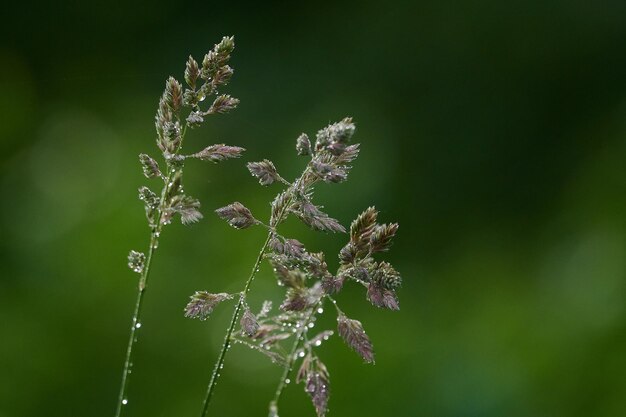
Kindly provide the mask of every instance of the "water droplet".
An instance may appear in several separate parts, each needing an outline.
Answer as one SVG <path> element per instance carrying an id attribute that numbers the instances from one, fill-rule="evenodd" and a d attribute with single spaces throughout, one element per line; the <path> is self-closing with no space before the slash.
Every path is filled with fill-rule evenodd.
<path id="1" fill-rule="evenodd" d="M 320 340 L 316 340 L 315 342 L 315 346 L 320 346 L 322 342 Z"/>
<path id="2" fill-rule="evenodd" d="M 122 402 L 123 406 L 124 405 L 128 404 L 128 400 L 127 399 L 123 399 Z"/>
<path id="3" fill-rule="evenodd" d="M 285 379 L 285 384 L 289 384 L 291 382 L 289 378 Z"/>
<path id="4" fill-rule="evenodd" d="M 141 328 L 142 324 L 140 323 L 138 323 L 134 326 L 138 329 Z"/>
<path id="5" fill-rule="evenodd" d="M 298 356 L 300 357 L 304 357 L 305 355 L 304 351 L 300 351 L 302 352 L 299 352 Z"/>
<path id="6" fill-rule="evenodd" d="M 311 323 L 308 324 L 309 329 L 310 328 L 312 328 L 316 325 L 315 324 L 311 322 Z"/>
<path id="7" fill-rule="evenodd" d="M 323 308 L 319 307 L 321 308 L 318 308 L 317 312 L 318 314 L 322 314 L 324 312 Z"/>

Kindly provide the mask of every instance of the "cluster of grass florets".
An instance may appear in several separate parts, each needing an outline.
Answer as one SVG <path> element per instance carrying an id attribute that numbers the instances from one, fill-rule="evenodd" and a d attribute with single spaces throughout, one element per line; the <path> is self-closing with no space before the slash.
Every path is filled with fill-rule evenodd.
<path id="1" fill-rule="evenodd" d="M 368 208 L 353 221 L 350 228 L 350 238 L 339 254 L 340 266 L 335 273 L 330 273 L 323 252 L 310 252 L 296 239 L 284 236 L 277 229 L 290 213 L 315 231 L 342 233 L 347 232 L 339 221 L 331 217 L 313 202 L 313 188 L 319 182 L 334 183 L 346 181 L 351 164 L 358 156 L 359 144 L 349 144 L 356 127 L 349 117 L 319 130 L 313 145 L 305 133 L 296 139 L 297 154 L 311 157 L 302 174 L 291 183 L 284 179 L 271 161 L 252 162 L 247 165 L 250 172 L 264 187 L 277 182 L 287 186 L 271 202 L 271 215 L 267 224 L 255 218 L 251 211 L 238 201 L 215 211 L 234 228 L 243 229 L 257 225 L 265 226 L 268 230 L 267 244 L 262 248 L 259 259 L 267 259 L 273 268 L 279 286 L 285 288 L 285 297 L 278 309 L 272 309 L 272 303 L 267 300 L 255 314 L 247 303 L 247 294 L 256 271 L 256 266 L 244 289 L 239 295 L 234 317 L 241 310 L 238 329 L 233 321 L 224 343 L 240 343 L 267 356 L 273 362 L 285 369 L 274 399 L 270 404 L 270 416 L 277 416 L 277 402 L 290 371 L 300 361 L 295 381 L 304 383 L 304 390 L 310 397 L 317 413 L 321 417 L 327 413 L 330 390 L 329 372 L 314 349 L 334 334 L 334 330 L 325 330 L 312 334 L 317 316 L 324 312 L 323 303 L 328 300 L 337 312 L 337 331 L 343 340 L 367 363 L 374 363 L 374 352 L 372 344 L 359 321 L 347 317 L 332 296 L 341 291 L 347 281 L 351 281 L 365 287 L 366 298 L 376 307 L 398 310 L 399 306 L 395 290 L 401 285 L 401 276 L 388 262 L 376 262 L 374 255 L 388 250 L 398 228 L 398 224 L 377 224 L 378 213 L 374 207 Z M 216 293 L 207 299 L 208 292 L 195 293 L 186 309 L 186 316 L 206 318 L 200 314 L 198 304 L 207 303 L 213 309 Z M 215 369 L 223 367 L 223 354 Z M 197 296 L 204 293 L 205 301 Z M 218 376 L 214 373 L 212 383 Z"/>

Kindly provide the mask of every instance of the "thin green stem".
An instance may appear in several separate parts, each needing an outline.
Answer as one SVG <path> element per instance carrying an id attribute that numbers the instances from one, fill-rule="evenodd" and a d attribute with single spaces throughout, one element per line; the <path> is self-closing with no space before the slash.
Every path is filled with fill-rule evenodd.
<path id="1" fill-rule="evenodd" d="M 161 194 L 156 222 L 152 229 L 148 253 L 145 264 L 140 276 L 137 296 L 126 353 L 119 395 L 115 415 L 115 417 L 120 417 L 122 413 L 122 407 L 128 403 L 127 395 L 128 383 L 129 377 L 133 362 L 133 348 L 139 337 L 135 335 L 141 326 L 141 316 L 143 301 L 151 266 L 153 255 L 158 245 L 160 233 L 162 228 L 161 219 L 168 186 L 172 176 L 173 170 L 168 170 L 167 177 L 164 179 L 165 183 Z"/>
<path id="2" fill-rule="evenodd" d="M 339 307 L 336 301 L 336 300 L 329 295 L 327 294 L 324 296 L 329 299 L 337 311 L 338 315 L 344 314 L 343 313 L 343 312 Z"/>
<path id="3" fill-rule="evenodd" d="M 273 399 L 270 403 L 270 410 L 276 409 L 278 402 L 283 391 L 288 382 L 287 381 L 290 373 L 297 358 L 296 353 L 303 337 L 308 328 L 308 325 L 315 314 L 323 302 L 323 295 L 310 311 L 309 314 L 303 322 L 298 332 L 296 333 L 294 342 L 287 358 L 287 361 L 283 369 L 283 371 Z"/>
<path id="4" fill-rule="evenodd" d="M 247 280 L 244 289 L 232 315 L 230 323 L 225 336 L 223 345 L 212 373 L 211 377 L 203 403 L 201 417 L 206 417 L 208 413 L 209 404 L 215 389 L 216 382 L 220 376 L 220 372 L 224 365 L 225 359 L 236 323 L 239 314 L 245 302 L 245 298 L 256 275 L 256 273 L 268 247 L 269 243 L 277 228 L 288 213 L 287 211 L 294 199 L 296 191 L 300 189 L 302 182 L 309 171 L 311 163 L 309 162 L 300 177 L 292 184 L 285 181 L 291 191 L 288 201 L 283 208 L 277 215 L 275 224 L 273 226 L 268 226 L 260 222 L 259 223 L 268 228 L 269 232 L 267 237 L 260 251 L 250 275 Z"/>
<path id="5" fill-rule="evenodd" d="M 151 241 L 150 247 L 144 268 L 140 278 L 136 302 L 131 325 L 130 335 L 127 347 L 122 376 L 121 384 L 115 416 L 116 417 L 121 416 L 122 408 L 128 401 L 126 397 L 129 376 L 132 365 L 132 356 L 134 344 L 137 340 L 136 333 L 140 325 L 140 319 L 147 279 L 149 274 L 154 248 L 155 237 L 153 233 Z"/>
<path id="6" fill-rule="evenodd" d="M 223 367 L 226 355 L 230 345 L 232 334 L 236 325 L 238 316 L 244 304 L 246 294 L 249 292 L 252 281 L 253 282 L 271 238 L 272 234 L 270 231 L 259 253 L 239 299 L 234 311 L 228 328 L 225 336 L 223 345 L 212 373 L 211 377 L 204 400 L 201 416 L 206 416 L 208 412 L 209 403 L 214 392 L 217 381 L 220 375 L 220 371 Z"/>

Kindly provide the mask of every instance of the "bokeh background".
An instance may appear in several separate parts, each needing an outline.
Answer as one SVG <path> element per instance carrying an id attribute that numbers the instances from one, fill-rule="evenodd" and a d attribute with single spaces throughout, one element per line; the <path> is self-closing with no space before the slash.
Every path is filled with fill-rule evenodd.
<path id="1" fill-rule="evenodd" d="M 192 132 L 185 143 L 189 151 L 220 141 L 249 148 L 243 160 L 218 165 L 187 163 L 185 190 L 202 200 L 206 219 L 188 228 L 176 223 L 166 229 L 154 263 L 129 397 L 128 416 L 198 416 L 201 400 L 231 309 L 223 305 L 207 323 L 183 319 L 182 309 L 193 290 L 234 291 L 239 290 L 262 242 L 264 230 L 234 231 L 210 212 L 236 199 L 265 219 L 276 188 L 261 188 L 242 165 L 246 161 L 271 158 L 285 177 L 294 178 L 305 162 L 294 154 L 295 139 L 302 131 L 310 133 L 349 114 L 357 121 L 362 153 L 346 184 L 319 186 L 316 199 L 345 224 L 370 204 L 380 209 L 382 220 L 402 224 L 393 250 L 384 256 L 404 275 L 400 313 L 377 310 L 368 304 L 361 289 L 349 288 L 338 297 L 345 310 L 364 324 L 377 349 L 377 365 L 366 366 L 336 338 L 322 345 L 321 353 L 331 372 L 330 416 L 626 416 L 626 170 L 626 3 L 622 1 L 475 1 L 427 0 L 376 2 L 147 2 L 14 2 L 4 5 L 0 45 L 0 417 L 113 415 L 137 280 L 124 259 L 130 249 L 144 250 L 149 232 L 135 190 L 145 183 L 136 157 L 141 152 L 156 154 L 153 115 L 167 75 L 181 77 L 189 53 L 199 58 L 226 33 L 236 35 L 235 75 L 227 91 L 242 100 L 239 109 Z M 280 371 L 262 357 L 239 346 L 232 350 L 215 397 L 213 416 L 264 416 Z M 312 233 L 293 220 L 284 229 L 313 249 L 327 251 L 332 262 L 345 237 Z M 314 416 L 314 411 L 301 386 L 289 385 L 280 405 L 281 416 Z M 253 286 L 253 304 L 282 298 L 266 265 Z"/>

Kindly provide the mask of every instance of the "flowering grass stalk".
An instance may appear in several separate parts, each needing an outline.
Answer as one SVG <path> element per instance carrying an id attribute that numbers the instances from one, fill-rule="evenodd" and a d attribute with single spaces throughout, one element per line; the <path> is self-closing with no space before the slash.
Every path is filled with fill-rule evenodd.
<path id="1" fill-rule="evenodd" d="M 398 224 L 382 225 L 375 223 L 378 213 L 373 206 L 361 213 L 352 223 L 350 229 L 351 241 L 339 252 L 340 266 L 334 275 L 329 273 L 325 265 L 322 273 L 315 267 L 297 261 L 276 257 L 273 261 L 281 267 L 276 269 L 279 281 L 288 282 L 287 302 L 294 288 L 305 294 L 307 301 L 300 314 L 283 313 L 267 319 L 275 326 L 281 326 L 272 331 L 285 331 L 285 322 L 288 329 L 292 328 L 293 338 L 283 366 L 283 372 L 273 399 L 269 405 L 269 417 L 278 417 L 278 403 L 284 388 L 290 381 L 289 376 L 296 362 L 302 360 L 295 379 L 296 383 L 303 383 L 305 392 L 309 395 L 319 417 L 324 417 L 328 410 L 328 402 L 330 394 L 330 380 L 327 368 L 315 352 L 316 348 L 335 333 L 331 330 L 325 330 L 312 337 L 307 334 L 315 325 L 316 317 L 324 312 L 323 305 L 326 300 L 330 301 L 337 314 L 337 330 L 341 338 L 367 363 L 374 363 L 374 353 L 373 346 L 360 321 L 348 318 L 331 295 L 340 292 L 347 281 L 353 281 L 365 287 L 368 300 L 376 307 L 399 310 L 399 305 L 395 291 L 401 284 L 401 278 L 397 271 L 387 262 L 376 263 L 373 258 L 374 253 L 388 250 L 391 245 L 391 241 L 398 228 Z M 285 278 L 294 275 L 304 274 L 311 285 Z M 317 254 L 317 259 L 324 259 L 323 254 Z M 285 348 L 270 346 L 268 350 Z M 285 311 L 285 303 L 280 307 Z"/>
<path id="2" fill-rule="evenodd" d="M 185 159 L 198 159 L 215 163 L 227 159 L 240 157 L 244 148 L 219 144 L 209 146 L 200 151 L 190 155 L 181 154 L 184 139 L 189 128 L 199 126 L 207 116 L 227 112 L 235 108 L 240 101 L 227 95 L 219 95 L 218 88 L 227 84 L 233 73 L 232 68 L 227 64 L 234 47 L 233 37 L 225 37 L 205 56 L 201 66 L 190 56 L 186 64 L 185 79 L 187 86 L 184 92 L 181 84 L 172 77 L 167 80 L 165 90 L 160 100 L 155 122 L 157 134 L 157 144 L 166 165 L 162 171 L 157 161 L 146 154 L 141 154 L 139 158 L 145 176 L 150 179 L 159 179 L 163 182 L 160 197 L 146 186 L 139 188 L 139 198 L 144 202 L 146 215 L 150 229 L 150 241 L 147 254 L 132 250 L 128 256 L 128 266 L 139 275 L 138 290 L 124 363 L 115 417 L 121 416 L 123 408 L 128 402 L 127 394 L 129 377 L 133 362 L 133 349 L 138 339 L 138 332 L 142 325 L 141 316 L 145 293 L 153 259 L 164 226 L 170 223 L 175 216 L 179 214 L 182 224 L 195 223 L 203 217 L 199 210 L 201 202 L 183 192 L 183 168 Z M 201 104 L 207 97 L 213 97 L 212 105 L 203 111 Z M 182 115 L 184 108 L 188 109 L 186 117 Z"/>
<path id="3" fill-rule="evenodd" d="M 258 221 L 245 206 L 237 202 L 216 210 L 217 214 L 238 230 L 261 224 L 268 229 L 268 234 L 237 301 L 219 355 L 212 372 L 203 404 L 201 416 L 205 417 L 228 351 L 232 343 L 240 343 L 266 355 L 273 362 L 283 367 L 283 374 L 270 407 L 270 416 L 277 417 L 277 404 L 295 361 L 304 358 L 296 380 L 305 382 L 305 390 L 310 395 L 319 416 L 325 416 L 329 394 L 328 371 L 312 350 L 332 335 L 333 331 L 325 331 L 309 339 L 308 331 L 314 327 L 316 315 L 323 313 L 322 304 L 330 295 L 339 291 L 346 280 L 353 280 L 367 287 L 369 300 L 376 306 L 399 309 L 394 289 L 400 285 L 400 276 L 389 264 L 373 262 L 372 254 L 387 250 L 397 229 L 397 225 L 377 225 L 377 211 L 370 207 L 352 223 L 349 242 L 340 253 L 341 265 L 335 276 L 329 272 L 322 253 L 309 253 L 299 240 L 283 237 L 277 229 L 289 214 L 293 214 L 314 230 L 328 232 L 346 232 L 345 228 L 312 202 L 313 188 L 319 182 L 336 183 L 346 180 L 350 168 L 349 164 L 358 157 L 359 144 L 348 144 L 356 129 L 350 117 L 319 130 L 313 146 L 306 134 L 300 135 L 295 144 L 299 155 L 310 156 L 310 160 L 300 176 L 292 184 L 280 176 L 273 163 L 267 160 L 247 164 L 249 170 L 263 186 L 281 182 L 287 187 L 276 196 L 271 204 L 271 216 L 268 224 Z M 247 302 L 247 295 L 263 258 L 269 260 L 275 271 L 279 285 L 286 288 L 286 296 L 277 313 L 273 315 L 271 302 L 266 301 L 257 313 L 253 313 Z M 359 321 L 348 319 L 337 306 L 339 334 L 367 362 L 373 362 L 373 348 Z M 205 291 L 199 291 L 192 295 L 184 314 L 192 318 L 206 319 L 216 305 L 227 298 Z M 283 345 L 291 340 L 291 344 L 288 349 Z"/>

